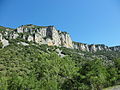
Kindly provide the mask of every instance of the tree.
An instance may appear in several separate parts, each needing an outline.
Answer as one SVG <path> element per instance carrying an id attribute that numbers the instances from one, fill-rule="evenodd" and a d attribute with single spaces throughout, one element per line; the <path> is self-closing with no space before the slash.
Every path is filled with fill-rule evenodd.
<path id="1" fill-rule="evenodd" d="M 80 73 L 83 77 L 82 82 L 87 85 L 91 86 L 91 89 L 96 90 L 101 90 L 103 88 L 107 78 L 107 72 L 105 67 L 102 62 L 102 60 L 96 59 L 95 60 L 89 61 L 88 61 L 84 64 L 80 70 Z"/>
<path id="2" fill-rule="evenodd" d="M 47 89 L 52 90 L 59 90 L 57 89 L 62 87 L 61 86 L 66 80 L 71 79 L 72 79 L 73 76 L 77 74 L 78 68 L 77 69 L 76 65 L 69 57 L 61 58 L 56 54 L 52 53 L 53 54 L 44 54 L 39 56 L 39 61 L 35 63 L 35 68 L 37 80 L 38 80 L 42 83 L 40 84 L 42 88 L 43 90 L 43 88 L 47 90 Z"/>

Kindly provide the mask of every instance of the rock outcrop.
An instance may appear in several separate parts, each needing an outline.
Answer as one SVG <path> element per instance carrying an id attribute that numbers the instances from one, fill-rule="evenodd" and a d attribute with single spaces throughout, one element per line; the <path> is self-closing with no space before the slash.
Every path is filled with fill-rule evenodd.
<path id="1" fill-rule="evenodd" d="M 9 41 L 4 38 L 3 37 L 1 33 L 0 34 L 0 42 L 2 42 L 3 48 L 9 45 Z"/>
<path id="2" fill-rule="evenodd" d="M 114 51 L 120 52 L 120 46 L 113 46 L 115 47 L 110 47 L 111 50 Z"/>
<path id="3" fill-rule="evenodd" d="M 0 42 L 2 39 L 2 34 L 0 32 Z"/>
<path id="4" fill-rule="evenodd" d="M 45 27 L 32 25 L 28 25 L 26 26 L 22 26 L 16 29 L 16 32 L 19 33 L 23 33 L 24 35 L 23 34 L 22 38 L 27 40 L 29 41 L 33 41 L 40 44 L 48 44 L 50 46 L 63 46 L 69 48 L 73 48 L 72 40 L 69 34 L 64 32 L 59 31 L 53 26 L 47 26 Z"/>
<path id="5" fill-rule="evenodd" d="M 111 49 L 107 46 L 106 46 L 103 44 L 92 44 L 90 45 L 76 42 L 73 42 L 74 46 L 74 48 L 82 51 L 94 52 L 99 51 L 110 51 Z"/>
<path id="6" fill-rule="evenodd" d="M 33 42 L 40 44 L 46 44 L 50 46 L 56 46 L 69 48 L 76 49 L 83 51 L 93 52 L 100 51 L 120 51 L 120 46 L 113 47 L 109 47 L 102 44 L 95 44 L 97 45 L 93 44 L 89 45 L 88 44 L 80 43 L 72 41 L 71 37 L 70 36 L 67 32 L 63 32 L 58 30 L 53 26 L 38 26 L 30 24 L 28 25 L 23 25 L 17 28 L 18 29 L 13 29 L 2 27 L 0 27 L 0 41 L 3 43 L 4 47 L 10 44 L 9 43 L 8 41 L 11 39 L 14 39 L 19 38 L 24 39 L 30 42 L 30 41 Z"/>
<path id="7" fill-rule="evenodd" d="M 65 32 L 62 32 L 58 30 L 53 26 L 39 26 L 33 25 L 29 24 L 31 25 L 25 25 L 21 26 L 16 29 L 12 31 L 10 31 L 8 30 L 3 33 L 0 33 L 7 39 L 13 39 L 20 38 L 25 39 L 25 40 L 34 42 L 40 44 L 48 44 L 50 46 L 61 46 L 69 48 L 73 48 L 73 45 L 72 40 L 69 34 Z"/>

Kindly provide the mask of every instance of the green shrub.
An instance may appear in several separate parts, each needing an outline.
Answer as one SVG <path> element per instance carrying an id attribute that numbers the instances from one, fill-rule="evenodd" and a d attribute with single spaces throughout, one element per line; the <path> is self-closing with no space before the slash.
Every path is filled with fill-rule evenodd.
<path id="1" fill-rule="evenodd" d="M 4 47 L 3 46 L 2 42 L 0 42 L 0 48 Z"/>

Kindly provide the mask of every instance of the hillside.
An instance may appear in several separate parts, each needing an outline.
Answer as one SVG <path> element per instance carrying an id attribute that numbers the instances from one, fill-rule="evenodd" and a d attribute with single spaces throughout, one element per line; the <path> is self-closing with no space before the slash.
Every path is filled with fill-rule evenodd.
<path id="1" fill-rule="evenodd" d="M 19 27 L 16 29 L 4 28 L 6 27 L 0 29 L 0 89 L 3 90 L 101 90 L 101 89 L 120 84 L 120 52 L 119 46 L 114 47 L 110 47 L 103 45 L 99 44 L 95 45 L 90 45 L 81 43 L 77 43 L 73 41 L 68 33 L 57 30 L 54 26 L 38 26 L 30 24 L 31 25 L 23 25 Z"/>
<path id="2" fill-rule="evenodd" d="M 30 24 L 26 24 L 28 25 L 23 25 L 15 29 L 12 29 L 4 27 L 1 26 L 0 29 L 1 30 L 0 33 L 0 40 L 2 41 L 3 45 L 7 46 L 6 45 L 6 44 L 8 45 L 6 40 L 19 38 L 22 39 L 40 44 L 40 45 L 43 44 L 47 44 L 49 46 L 57 46 L 61 47 L 61 46 L 63 47 L 75 49 L 82 51 L 92 52 L 101 51 L 120 51 L 120 46 L 110 47 L 107 46 L 103 44 L 95 44 L 97 45 L 92 44 L 90 45 L 86 44 L 73 41 L 72 40 L 71 36 L 66 32 L 61 32 L 63 31 L 58 30 L 53 26 L 38 26 Z"/>

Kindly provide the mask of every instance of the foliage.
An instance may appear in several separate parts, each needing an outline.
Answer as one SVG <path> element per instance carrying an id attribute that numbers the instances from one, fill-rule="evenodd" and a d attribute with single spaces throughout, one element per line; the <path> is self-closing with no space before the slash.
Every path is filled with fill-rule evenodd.
<path id="1" fill-rule="evenodd" d="M 103 59 L 93 58 L 92 57 L 92 53 L 86 53 L 71 49 L 67 49 L 62 47 L 52 47 L 45 45 L 31 44 L 29 41 L 29 46 L 24 46 L 20 44 L 18 46 L 17 42 L 21 41 L 19 38 L 18 39 L 9 41 L 11 44 L 7 47 L 0 49 L 0 90 L 99 90 L 105 87 L 109 87 L 110 86 L 119 84 L 120 76 L 120 59 L 116 58 L 112 59 L 112 64 L 106 64 Z M 63 51 L 61 53 L 65 55 L 65 57 L 61 57 L 57 55 L 56 49 L 59 49 Z M 96 52 L 98 53 L 94 53 L 94 54 L 99 55 L 100 53 Z M 106 54 L 105 52 L 106 56 L 109 56 Z M 80 54 L 85 53 L 82 55 Z"/>
<path id="2" fill-rule="evenodd" d="M 4 47 L 3 46 L 2 42 L 0 42 L 0 48 Z"/>

